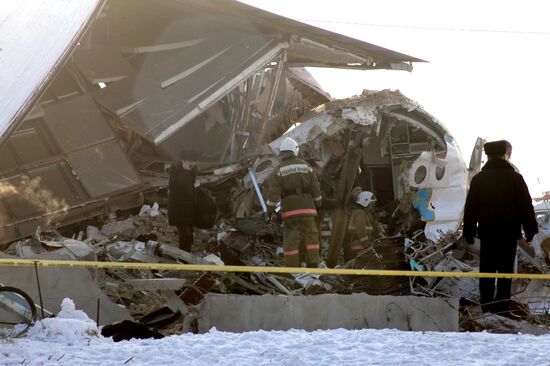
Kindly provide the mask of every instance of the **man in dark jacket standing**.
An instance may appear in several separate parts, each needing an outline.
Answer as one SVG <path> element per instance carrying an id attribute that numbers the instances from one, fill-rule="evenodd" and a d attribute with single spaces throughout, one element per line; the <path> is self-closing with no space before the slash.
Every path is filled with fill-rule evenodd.
<path id="1" fill-rule="evenodd" d="M 194 164 L 190 161 L 185 159 L 177 163 L 170 171 L 169 181 L 168 204 L 168 211 L 169 225 L 176 226 L 179 234 L 179 248 L 191 252 L 193 241 L 193 226 L 195 211 L 195 175 Z M 189 154 L 184 154 L 186 159 Z"/>
<path id="2" fill-rule="evenodd" d="M 464 229 L 463 234 L 465 241 L 473 245 L 475 234 L 480 238 L 480 272 L 489 273 L 513 273 L 517 246 L 517 240 L 523 239 L 522 228 L 525 233 L 525 238 L 529 243 L 538 231 L 538 228 L 530 194 L 523 178 L 508 161 L 511 154 L 511 146 L 509 142 L 503 140 L 485 143 L 484 147 L 488 160 L 480 172 L 472 179 L 466 201 L 464 215 Z M 510 310 L 511 279 L 480 278 L 479 284 L 480 292 L 480 300 L 483 311 L 497 312 L 506 312 Z M 495 295 L 495 281 L 497 290 Z"/>

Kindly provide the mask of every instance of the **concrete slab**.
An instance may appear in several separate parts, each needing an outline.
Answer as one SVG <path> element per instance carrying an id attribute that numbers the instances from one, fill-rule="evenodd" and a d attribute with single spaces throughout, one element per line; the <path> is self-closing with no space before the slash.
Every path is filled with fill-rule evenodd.
<path id="1" fill-rule="evenodd" d="M 66 296 L 74 301 L 76 308 L 85 311 L 89 317 L 95 321 L 97 316 L 97 301 L 100 299 L 99 324 L 103 325 L 127 319 L 132 319 L 127 309 L 112 302 L 100 289 L 88 269 L 78 269 L 39 267 L 38 270 L 44 308 L 56 314 L 61 310 L 61 302 Z M 35 303 L 40 304 L 34 267 L 0 267 L 0 282 L 5 285 L 19 288 L 24 291 L 33 299 Z M 43 259 L 69 259 L 54 257 L 48 253 L 35 257 Z"/>
<path id="2" fill-rule="evenodd" d="M 312 296 L 282 296 L 264 295 L 260 296 L 240 295 L 207 294 L 199 309 L 198 322 L 199 333 L 204 333 L 215 327 L 218 331 L 241 332 L 263 330 L 277 330 L 300 329 L 311 331 L 319 329 L 362 329 L 366 328 L 379 329 L 387 328 L 416 331 L 458 331 L 459 306 L 458 299 L 429 298 L 410 296 L 373 296 L 362 293 L 348 295 L 328 294 Z"/>

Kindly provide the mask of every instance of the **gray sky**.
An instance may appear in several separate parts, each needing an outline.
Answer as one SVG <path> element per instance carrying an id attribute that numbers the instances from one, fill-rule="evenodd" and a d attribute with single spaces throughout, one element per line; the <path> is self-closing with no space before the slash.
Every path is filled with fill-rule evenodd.
<path id="1" fill-rule="evenodd" d="M 310 69 L 315 78 L 334 98 L 344 98 L 359 93 L 364 89 L 397 89 L 421 105 L 445 125 L 458 142 L 467 163 L 477 135 L 489 140 L 508 139 L 513 145 L 512 161 L 524 176 L 533 197 L 540 196 L 542 191 L 550 191 L 550 165 L 546 162 L 550 145 L 550 126 L 545 106 L 550 105 L 550 69 L 546 64 L 550 59 L 550 1 L 443 1 L 395 0 L 389 1 L 353 0 L 244 0 L 249 4 L 294 19 L 429 61 L 424 64 L 414 64 L 413 72 L 393 71 L 365 71 Z"/>

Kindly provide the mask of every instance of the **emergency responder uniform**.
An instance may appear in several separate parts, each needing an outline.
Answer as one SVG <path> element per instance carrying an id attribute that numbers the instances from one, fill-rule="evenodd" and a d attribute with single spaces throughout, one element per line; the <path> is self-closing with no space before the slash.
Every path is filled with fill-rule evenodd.
<path id="1" fill-rule="evenodd" d="M 357 196 L 356 201 L 351 204 L 350 208 L 351 210 L 348 228 L 348 232 L 350 236 L 350 249 L 352 258 L 356 256 L 361 251 L 368 248 L 372 244 L 373 236 L 373 225 L 375 223 L 371 215 L 369 214 L 368 209 L 369 204 L 374 201 L 372 192 L 362 191 Z"/>
<path id="2" fill-rule="evenodd" d="M 316 267 L 319 263 L 319 232 L 316 222 L 317 208 L 321 206 L 322 199 L 318 180 L 311 167 L 307 162 L 296 157 L 298 153 L 298 146 L 294 140 L 287 138 L 282 143 L 280 148 L 282 161 L 274 169 L 269 180 L 269 189 L 267 205 L 270 217 L 275 210 L 277 202 L 281 199 L 281 216 L 283 220 L 283 241 L 285 265 L 289 267 L 300 267 L 300 251 L 302 251 L 302 257 L 307 258 L 307 266 Z"/>

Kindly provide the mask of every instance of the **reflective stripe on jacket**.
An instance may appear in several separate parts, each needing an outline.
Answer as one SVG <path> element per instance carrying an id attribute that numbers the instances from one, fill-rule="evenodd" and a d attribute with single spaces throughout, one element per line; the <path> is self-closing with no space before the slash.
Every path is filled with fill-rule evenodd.
<path id="1" fill-rule="evenodd" d="M 274 169 L 269 180 L 269 191 L 267 204 L 273 207 L 281 199 L 282 212 L 281 214 L 283 218 L 293 216 L 316 215 L 316 207 L 320 207 L 322 198 L 318 180 L 311 167 L 308 163 L 296 157 L 289 157 L 282 160 Z"/>

